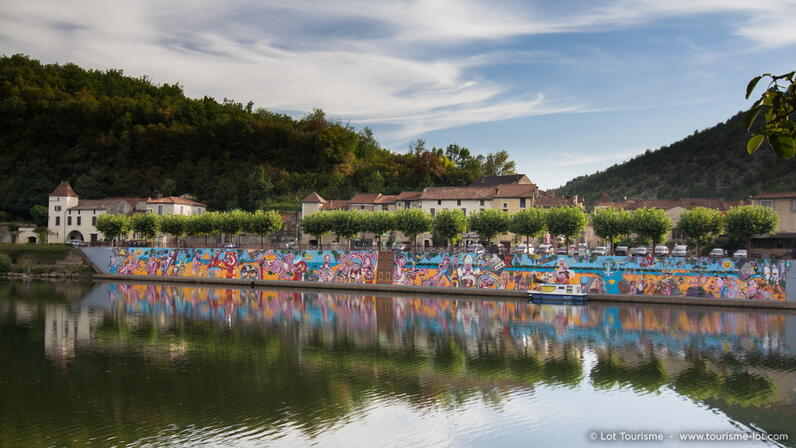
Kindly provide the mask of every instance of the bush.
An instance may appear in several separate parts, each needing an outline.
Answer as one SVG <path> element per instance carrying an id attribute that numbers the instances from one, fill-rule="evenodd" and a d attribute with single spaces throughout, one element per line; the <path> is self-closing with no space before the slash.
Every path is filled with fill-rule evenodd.
<path id="1" fill-rule="evenodd" d="M 29 263 L 47 265 L 56 264 L 56 262 L 65 259 L 71 250 L 71 246 L 56 244 L 18 244 L 4 243 L 0 245 L 0 254 L 8 255 L 13 263 L 19 263 L 20 258 L 24 257 L 25 261 Z"/>
<path id="2" fill-rule="evenodd" d="M 12 261 L 10 257 L 9 256 L 4 254 L 0 254 L 0 272 L 4 273 L 9 271 L 10 270 L 12 265 Z"/>

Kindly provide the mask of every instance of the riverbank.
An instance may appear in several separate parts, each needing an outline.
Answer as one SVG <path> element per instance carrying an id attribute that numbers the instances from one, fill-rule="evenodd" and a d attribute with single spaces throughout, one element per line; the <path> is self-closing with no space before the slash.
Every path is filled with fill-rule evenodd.
<path id="1" fill-rule="evenodd" d="M 80 250 L 66 245 L 38 244 L 0 244 L 0 277 L 16 279 L 62 279 L 66 278 L 83 279 L 89 279 L 96 271 L 84 256 Z"/>
<path id="2" fill-rule="evenodd" d="M 423 287 L 408 285 L 356 283 L 328 283 L 281 280 L 257 280 L 217 278 L 171 277 L 140 275 L 96 274 L 94 278 L 100 280 L 133 281 L 181 283 L 200 285 L 222 285 L 251 288 L 260 287 L 272 287 L 308 290 L 332 290 L 350 292 L 378 292 L 448 296 L 462 296 L 494 300 L 527 301 L 527 296 L 525 290 L 434 287 Z M 589 301 L 596 302 L 630 303 L 728 307 L 733 308 L 788 310 L 796 311 L 796 303 L 785 301 L 757 301 L 721 298 L 674 296 L 603 294 L 589 294 Z"/>

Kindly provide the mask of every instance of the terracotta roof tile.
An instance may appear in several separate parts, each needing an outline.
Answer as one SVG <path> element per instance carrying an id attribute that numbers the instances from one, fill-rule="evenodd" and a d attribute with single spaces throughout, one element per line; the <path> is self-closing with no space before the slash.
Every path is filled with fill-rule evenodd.
<path id="1" fill-rule="evenodd" d="M 72 197 L 78 197 L 78 196 L 67 181 L 62 181 L 49 196 Z"/>
<path id="2" fill-rule="evenodd" d="M 321 207 L 322 209 L 327 210 L 342 209 L 346 209 L 350 202 L 346 200 L 327 200 Z"/>
<path id="3" fill-rule="evenodd" d="M 358 193 L 352 197 L 349 201 L 349 203 L 354 204 L 371 204 L 376 203 L 376 200 L 382 195 L 379 193 Z"/>
<path id="4" fill-rule="evenodd" d="M 494 187 L 487 187 L 483 188 L 479 187 L 431 187 L 424 189 L 420 196 L 420 199 L 425 200 L 460 199 L 490 199 L 494 197 L 496 190 Z"/>
<path id="5" fill-rule="evenodd" d="M 200 203 L 186 198 L 170 196 L 161 198 L 149 199 L 146 202 L 149 204 L 171 204 L 193 206 L 201 207 L 205 207 L 207 204 Z"/>
<path id="6" fill-rule="evenodd" d="M 503 185 L 499 185 L 496 192 L 495 197 L 531 197 L 537 189 L 536 185 L 530 184 L 507 184 Z"/>
<path id="7" fill-rule="evenodd" d="M 783 192 L 761 193 L 756 195 L 751 198 L 755 199 L 766 199 L 789 198 L 796 198 L 796 191 L 792 192 Z"/>
<path id="8" fill-rule="evenodd" d="M 300 202 L 305 203 L 325 203 L 326 201 L 319 195 L 315 192 L 312 192 Z"/>
<path id="9" fill-rule="evenodd" d="M 395 203 L 399 196 L 400 195 L 381 195 L 375 202 L 375 203 L 380 204 L 386 204 Z"/>
<path id="10" fill-rule="evenodd" d="M 520 184 L 533 185 L 527 177 L 523 174 L 513 174 L 515 175 L 492 176 L 486 176 L 478 178 L 469 185 L 471 187 L 491 187 L 508 184 Z"/>

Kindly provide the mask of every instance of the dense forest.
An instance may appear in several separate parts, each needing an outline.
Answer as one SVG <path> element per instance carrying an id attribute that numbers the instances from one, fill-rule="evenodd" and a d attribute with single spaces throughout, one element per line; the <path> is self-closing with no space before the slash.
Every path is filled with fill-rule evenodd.
<path id="1" fill-rule="evenodd" d="M 8 217 L 27 218 L 32 205 L 47 203 L 47 196 L 61 180 L 69 180 L 82 198 L 125 196 L 141 197 L 190 193 L 216 210 L 240 208 L 249 211 L 262 208 L 295 209 L 304 196 L 313 190 L 330 199 L 347 199 L 359 191 L 392 193 L 434 185 L 465 185 L 480 175 L 513 174 L 514 164 L 503 151 L 480 157 L 457 145 L 426 149 L 422 140 L 415 141 L 406 153 L 395 153 L 381 147 L 369 129 L 356 130 L 346 124 L 331 120 L 319 109 L 299 119 L 225 99 L 220 102 L 212 98 L 187 98 L 179 84 L 154 85 L 149 79 L 125 76 L 121 70 L 100 71 L 83 69 L 73 64 L 47 65 L 22 55 L 0 58 L 0 212 Z"/>
<path id="2" fill-rule="evenodd" d="M 605 192 L 614 200 L 624 197 L 674 199 L 684 197 L 718 197 L 730 200 L 741 199 L 763 191 L 781 191 L 796 190 L 796 159 L 779 159 L 767 144 L 753 155 L 747 154 L 746 145 L 749 136 L 744 125 L 744 113 L 740 112 L 727 121 L 695 133 L 677 142 L 654 151 L 648 151 L 628 161 L 590 175 L 574 178 L 556 191 L 563 195 L 580 195 L 589 203 L 593 203 Z"/>

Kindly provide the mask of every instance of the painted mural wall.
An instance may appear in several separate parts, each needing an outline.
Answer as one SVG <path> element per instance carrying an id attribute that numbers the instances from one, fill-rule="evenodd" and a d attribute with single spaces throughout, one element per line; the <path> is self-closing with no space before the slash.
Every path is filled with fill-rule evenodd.
<path id="1" fill-rule="evenodd" d="M 382 270 L 392 271 L 392 284 L 431 287 L 475 288 L 522 290 L 532 289 L 543 283 L 579 284 L 589 293 L 612 294 L 683 296 L 785 301 L 787 297 L 785 275 L 791 264 L 783 260 L 717 259 L 709 258 L 582 256 L 553 256 L 477 254 L 473 253 L 395 252 L 393 266 L 383 266 Z M 108 251 L 107 272 L 111 274 L 262 280 L 279 280 L 368 284 L 376 282 L 378 254 L 374 251 L 304 251 L 225 249 L 109 248 L 101 248 Z"/>
<path id="2" fill-rule="evenodd" d="M 373 252 L 359 251 L 342 252 L 338 251 L 288 251 L 233 249 L 190 249 L 138 248 L 111 248 L 108 264 L 110 274 L 159 276 L 168 277 L 189 277 L 264 280 L 283 280 L 317 282 L 325 283 L 332 282 L 365 284 L 374 282 L 377 254 Z"/>
<path id="3" fill-rule="evenodd" d="M 394 284 L 436 287 L 506 289 L 522 290 L 532 289 L 542 283 L 579 284 L 589 293 L 608 294 L 683 296 L 786 301 L 785 271 L 790 263 L 783 260 L 760 260 L 721 258 L 639 257 L 594 256 L 590 257 L 562 256 L 508 255 L 463 253 L 400 252 L 395 255 Z"/>

